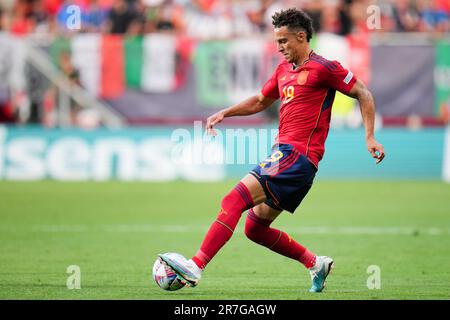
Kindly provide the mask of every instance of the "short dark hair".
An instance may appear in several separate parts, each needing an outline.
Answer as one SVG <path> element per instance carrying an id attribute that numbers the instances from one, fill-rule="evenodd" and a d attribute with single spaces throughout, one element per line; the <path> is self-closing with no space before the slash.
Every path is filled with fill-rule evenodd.
<path id="1" fill-rule="evenodd" d="M 312 37 L 313 32 L 312 20 L 307 13 L 301 10 L 294 8 L 289 9 L 283 10 L 275 13 L 272 17 L 272 23 L 275 28 L 279 28 L 285 26 L 291 31 L 305 31 L 307 36 L 308 43 Z"/>

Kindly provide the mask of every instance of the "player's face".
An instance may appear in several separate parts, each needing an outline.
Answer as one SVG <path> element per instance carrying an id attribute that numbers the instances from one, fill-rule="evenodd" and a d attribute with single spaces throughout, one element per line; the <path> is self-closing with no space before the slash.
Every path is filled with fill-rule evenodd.
<path id="1" fill-rule="evenodd" d="M 278 50 L 284 57 L 289 63 L 297 63 L 301 53 L 303 45 L 305 41 L 305 36 L 306 36 L 305 32 L 295 32 L 291 31 L 285 26 L 279 28 L 275 28 L 275 39 L 277 43 Z"/>

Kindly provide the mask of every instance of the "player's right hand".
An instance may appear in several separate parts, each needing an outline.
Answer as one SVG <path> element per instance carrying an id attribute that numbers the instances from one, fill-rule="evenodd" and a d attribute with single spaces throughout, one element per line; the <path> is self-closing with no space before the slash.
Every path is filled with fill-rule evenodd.
<path id="1" fill-rule="evenodd" d="M 366 140 L 367 148 L 369 152 L 370 154 L 371 152 L 372 157 L 376 159 L 376 164 L 378 164 L 383 160 L 385 156 L 384 147 L 374 139 L 372 138 Z"/>
<path id="2" fill-rule="evenodd" d="M 220 111 L 207 118 L 206 125 L 206 131 L 208 135 L 216 136 L 217 134 L 213 127 L 217 124 L 223 121 L 224 117 L 224 114 Z"/>

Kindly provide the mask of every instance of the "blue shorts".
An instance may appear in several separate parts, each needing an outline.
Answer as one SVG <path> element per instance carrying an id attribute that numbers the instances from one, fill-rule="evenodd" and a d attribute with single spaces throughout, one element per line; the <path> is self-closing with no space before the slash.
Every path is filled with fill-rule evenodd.
<path id="1" fill-rule="evenodd" d="M 293 213 L 311 188 L 317 169 L 308 159 L 290 144 L 276 144 L 272 149 L 272 153 L 270 157 L 263 161 L 250 172 L 259 181 L 263 188 L 267 198 L 265 203 L 271 207 L 278 210 L 284 210 Z"/>

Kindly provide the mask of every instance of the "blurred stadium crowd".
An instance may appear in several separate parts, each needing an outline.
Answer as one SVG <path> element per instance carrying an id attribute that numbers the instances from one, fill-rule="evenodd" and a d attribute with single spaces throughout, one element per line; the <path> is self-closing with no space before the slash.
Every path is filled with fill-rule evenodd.
<path id="1" fill-rule="evenodd" d="M 295 7 L 302 8 L 313 17 L 316 31 L 329 32 L 344 35 L 354 32 L 367 31 L 367 8 L 371 5 L 378 5 L 381 15 L 382 32 L 450 32 L 450 0 L 444 0 L 64 0 L 0 0 L 0 29 L 19 35 L 34 33 L 43 33 L 60 34 L 67 31 L 66 22 L 68 13 L 67 8 L 71 5 L 78 5 L 81 9 L 81 32 L 96 32 L 131 35 L 167 31 L 199 38 L 221 38 L 250 35 L 269 32 L 271 28 L 271 15 L 280 8 Z"/>
<path id="2" fill-rule="evenodd" d="M 0 122 L 19 123 L 38 123 L 53 127 L 56 123 L 56 110 L 62 110 L 58 81 L 48 82 L 49 76 L 23 65 L 24 55 L 9 45 L 32 38 L 45 39 L 49 57 L 67 79 L 70 86 L 85 89 L 99 99 L 110 99 L 103 89 L 113 91 L 114 99 L 107 101 L 108 106 L 122 112 L 135 108 L 135 118 L 143 118 L 142 111 L 152 119 L 169 105 L 186 105 L 185 112 L 201 118 L 210 110 L 198 107 L 199 96 L 227 95 L 208 86 L 188 95 L 178 92 L 175 100 L 170 100 L 171 95 L 158 95 L 172 91 L 188 75 L 182 74 L 187 68 L 179 62 L 180 55 L 189 56 L 183 50 L 192 47 L 192 44 L 177 42 L 186 39 L 199 42 L 218 39 L 228 43 L 241 39 L 270 38 L 272 31 L 271 17 L 278 10 L 291 7 L 301 8 L 311 15 L 318 37 L 325 34 L 335 38 L 324 37 L 329 50 L 348 62 L 369 85 L 368 70 L 384 60 L 383 55 L 390 54 L 383 51 L 369 53 L 369 35 L 400 39 L 445 39 L 450 33 L 450 0 L 0 0 Z M 423 110 L 433 108 L 434 85 L 417 84 L 427 98 L 420 98 L 421 107 L 410 109 L 408 84 L 413 76 L 397 77 L 397 83 L 405 99 L 395 105 L 400 112 L 416 119 L 417 111 L 431 115 Z M 446 84 L 449 76 L 445 48 L 439 51 L 443 67 L 436 67 L 443 93 L 439 95 L 435 114 L 444 115 L 445 122 L 450 122 L 450 101 Z M 432 42 L 417 67 L 417 74 L 428 83 L 433 82 L 433 61 Z M 81 106 L 70 97 L 70 123 L 78 125 L 80 121 L 74 119 L 82 113 L 91 123 L 94 118 L 91 107 Z M 165 66 L 148 63 L 150 57 L 160 57 L 162 53 L 177 62 L 173 72 L 169 58 Z M 52 58 L 51 52 L 62 38 L 67 47 Z M 75 30 L 68 25 L 76 8 L 80 20 Z M 172 84 L 169 90 L 153 87 L 163 78 Z M 205 60 L 201 64 L 213 75 L 217 66 Z M 156 36 L 158 43 L 134 41 L 134 39 Z M 375 13 L 379 27 L 370 26 L 367 18 Z M 396 61 L 408 60 L 409 48 L 405 48 Z M 240 89 L 232 86 L 236 81 L 230 78 L 220 85 Z M 230 66 L 241 58 L 246 59 L 246 52 L 239 52 Z M 177 116 L 168 114 L 167 118 L 177 118 L 183 108 L 172 108 Z M 174 42 L 158 38 L 160 34 L 179 39 Z M 386 93 L 381 79 L 378 84 L 382 98 Z M 102 69 L 102 64 L 107 62 L 117 68 Z M 193 92 L 197 89 L 191 85 L 182 92 Z M 377 66 L 373 72 L 375 81 L 380 73 Z M 110 47 L 99 45 L 101 37 Z M 425 77 L 419 66 L 429 69 Z M 240 65 L 241 73 L 252 72 Z M 418 46 L 412 55 L 422 54 Z M 409 86 L 413 93 L 419 94 L 414 86 Z M 350 50 L 354 56 L 351 62 L 349 57 Z M 384 109 L 389 111 L 389 104 L 385 103 Z M 228 105 L 224 99 L 219 105 Z M 155 81 L 151 73 L 157 73 Z M 221 52 L 213 52 L 213 57 Z M 194 66 L 200 64 L 189 61 Z M 370 63 L 369 54 L 374 62 Z"/>

